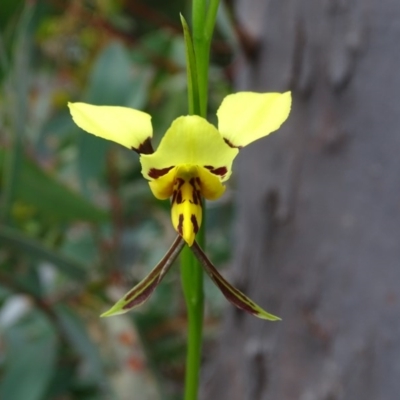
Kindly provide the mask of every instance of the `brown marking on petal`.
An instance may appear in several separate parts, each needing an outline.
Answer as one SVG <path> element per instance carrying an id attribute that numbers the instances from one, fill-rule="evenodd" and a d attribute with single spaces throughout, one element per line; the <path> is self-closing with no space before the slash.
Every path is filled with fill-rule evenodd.
<path id="1" fill-rule="evenodd" d="M 194 189 L 193 188 L 192 197 L 191 203 L 193 203 L 197 205 L 198 203 L 198 196 L 197 191 L 198 190 Z"/>
<path id="2" fill-rule="evenodd" d="M 228 139 L 224 138 L 225 143 L 230 147 L 233 148 L 241 149 L 244 146 L 236 146 L 232 144 L 234 143 L 231 143 Z"/>
<path id="3" fill-rule="evenodd" d="M 179 191 L 178 189 L 176 198 L 175 201 L 176 199 L 176 204 L 181 204 L 183 201 L 182 197 L 182 193 L 180 189 Z"/>
<path id="4" fill-rule="evenodd" d="M 180 214 L 179 216 L 179 220 L 177 229 L 179 234 L 182 236 L 183 236 L 183 224 L 184 218 L 183 214 Z"/>
<path id="5" fill-rule="evenodd" d="M 129 303 L 130 307 L 126 304 L 123 308 L 125 309 L 129 308 L 133 307 L 136 303 L 138 299 L 142 299 L 144 294 L 148 293 L 148 289 L 152 287 L 157 286 L 157 282 L 163 277 L 157 277 L 160 273 L 160 269 L 162 270 L 169 261 L 171 257 L 179 246 L 181 242 L 180 240 L 175 240 L 171 247 L 166 253 L 159 263 L 157 267 L 150 273 L 144 281 L 142 281 L 128 293 L 125 295 L 124 300 L 128 301 L 132 299 L 147 285 L 149 287 L 146 289 L 139 296 Z"/>
<path id="6" fill-rule="evenodd" d="M 195 215 L 193 213 L 191 216 L 191 221 L 193 225 L 193 227 L 195 234 L 197 234 L 199 230 L 199 226 Z"/>
<path id="7" fill-rule="evenodd" d="M 147 277 L 136 285 L 124 298 L 127 303 L 122 306 L 122 310 L 128 310 L 136 306 L 141 304 L 148 299 L 168 271 L 172 264 L 183 248 L 185 242 L 181 236 L 177 236 L 170 248 L 157 265 Z"/>
<path id="8" fill-rule="evenodd" d="M 200 180 L 198 177 L 194 177 L 189 180 L 189 183 L 192 187 L 193 188 L 192 193 L 192 199 L 188 201 L 190 201 L 190 203 L 197 205 L 201 202 L 201 196 L 199 188 L 200 186 L 201 181 Z"/>
<path id="9" fill-rule="evenodd" d="M 149 176 L 154 179 L 160 178 L 162 176 L 168 173 L 173 167 L 172 165 L 171 167 L 169 167 L 161 169 L 151 168 L 148 173 Z"/>
<path id="10" fill-rule="evenodd" d="M 204 168 L 208 169 L 210 172 L 214 174 L 222 177 L 226 175 L 227 171 L 228 172 L 226 167 L 223 166 L 223 167 L 214 168 L 213 166 L 204 166 Z"/>
<path id="11" fill-rule="evenodd" d="M 135 296 L 136 296 L 136 294 L 142 290 L 143 286 L 149 281 L 151 281 L 157 276 L 159 272 L 157 270 L 153 270 L 152 272 L 147 278 L 146 282 L 142 282 L 142 285 L 139 285 L 136 287 L 125 296 L 124 300 L 127 301 L 128 301 Z"/>
<path id="12" fill-rule="evenodd" d="M 126 310 L 130 309 L 134 307 L 138 304 L 141 304 L 149 295 L 154 289 L 153 285 L 151 285 L 145 289 L 141 294 L 128 303 L 123 306 L 122 309 Z"/>
<path id="13" fill-rule="evenodd" d="M 171 202 L 173 204 L 175 203 L 178 192 L 177 190 L 173 190 L 173 194 Z"/>
<path id="14" fill-rule="evenodd" d="M 193 194 L 195 204 L 198 205 L 202 206 L 201 197 L 201 192 L 198 190 L 196 190 Z"/>
<path id="15" fill-rule="evenodd" d="M 231 285 L 222 277 L 208 258 L 195 240 L 191 249 L 203 265 L 210 277 L 219 288 L 223 294 L 231 303 L 240 308 L 254 315 L 258 316 L 257 306 L 254 302 L 236 288 Z"/>
<path id="16" fill-rule="evenodd" d="M 183 185 L 185 181 L 183 180 L 185 179 L 180 178 L 176 178 L 176 183 L 174 184 L 178 183 L 178 187 L 177 188 L 178 190 L 181 189 L 181 188 Z"/>
<path id="17" fill-rule="evenodd" d="M 136 148 L 132 147 L 132 151 L 133 150 L 139 154 L 153 154 L 154 152 L 151 141 L 151 139 L 149 136 L 144 142 L 140 144 L 138 148 Z"/>

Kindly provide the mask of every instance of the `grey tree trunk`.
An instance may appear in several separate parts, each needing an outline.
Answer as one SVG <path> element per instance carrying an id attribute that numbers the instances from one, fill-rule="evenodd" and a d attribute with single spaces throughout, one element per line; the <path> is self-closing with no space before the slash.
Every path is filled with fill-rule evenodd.
<path id="1" fill-rule="evenodd" d="M 237 180 L 237 243 L 232 271 L 236 285 L 269 311 L 283 317 L 283 322 L 272 323 L 259 321 L 229 306 L 217 348 L 206 365 L 202 399 L 218 400 L 400 400 L 400 0 L 237 0 L 237 14 L 244 29 L 261 43 L 257 58 L 241 62 L 237 90 L 276 91 L 294 90 L 292 115 L 281 131 L 242 150 L 235 168 Z"/>

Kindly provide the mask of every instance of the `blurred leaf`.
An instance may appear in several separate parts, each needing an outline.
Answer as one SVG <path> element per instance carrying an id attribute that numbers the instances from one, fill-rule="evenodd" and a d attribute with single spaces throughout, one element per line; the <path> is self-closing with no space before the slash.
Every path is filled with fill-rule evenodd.
<path id="1" fill-rule="evenodd" d="M 187 82 L 186 74 L 182 73 L 176 75 L 165 82 L 163 89 L 165 98 L 163 102 L 162 106 L 158 105 L 157 113 L 153 115 L 153 126 L 156 133 L 164 133 L 169 127 L 174 119 L 187 112 L 187 96 L 186 92 Z"/>
<path id="2" fill-rule="evenodd" d="M 143 94 L 146 88 L 142 86 L 145 81 L 142 76 L 134 76 L 133 66 L 127 49 L 121 43 L 115 42 L 105 48 L 99 55 L 94 65 L 90 76 L 88 85 L 83 96 L 83 100 L 88 103 L 100 105 L 108 105 L 131 106 L 142 108 L 141 101 L 145 102 L 146 98 Z M 88 195 L 88 184 L 90 180 L 95 179 L 104 171 L 106 160 L 106 154 L 111 142 L 109 142 L 95 137 L 86 133 L 79 135 L 79 153 L 78 157 L 79 175 L 82 187 L 86 195 Z"/>
<path id="3" fill-rule="evenodd" d="M 238 35 L 235 31 L 234 23 L 233 22 L 233 18 L 229 11 L 227 4 L 225 2 L 221 2 L 220 6 L 218 10 L 217 19 L 217 24 L 219 29 L 226 39 L 231 47 L 235 54 L 240 54 L 240 45 Z"/>
<path id="4" fill-rule="evenodd" d="M 16 248 L 22 253 L 24 253 L 28 256 L 45 260 L 53 264 L 69 277 L 80 281 L 86 277 L 86 272 L 82 266 L 54 250 L 48 248 L 36 240 L 28 238 L 22 234 L 15 230 L 4 226 L 0 226 L 0 238 L 2 244 Z"/>
<path id="5" fill-rule="evenodd" d="M 135 60 L 142 63 L 147 64 L 149 63 L 148 56 L 149 53 L 155 55 L 159 57 L 164 57 L 167 61 L 171 50 L 171 41 L 173 37 L 172 34 L 164 30 L 156 30 L 148 33 L 141 38 L 141 47 L 147 50 L 144 52 L 140 49 L 134 52 L 134 56 Z"/>
<path id="6" fill-rule="evenodd" d="M 0 385 L 0 398 L 10 400 L 43 400 L 52 377 L 55 370 L 57 357 L 58 341 L 52 326 L 48 322 L 42 315 L 36 312 L 24 323 L 15 325 L 8 329 L 4 332 L 6 355 L 6 367 Z"/>
<path id="7" fill-rule="evenodd" d="M 36 152 L 39 158 L 48 156 L 49 154 L 52 155 L 53 149 L 48 143 L 53 143 L 56 141 L 64 141 L 70 137 L 72 132 L 75 130 L 75 126 L 68 110 L 66 106 L 62 111 L 58 112 L 52 116 L 40 127 L 35 145 Z"/>
<path id="8" fill-rule="evenodd" d="M 0 24 L 0 33 L 4 31 L 11 19 L 15 16 L 17 12 L 21 10 L 24 3 L 24 1 L 20 0 L 1 0 Z"/>
<path id="9" fill-rule="evenodd" d="M 40 213 L 53 221 L 62 222 L 67 222 L 81 220 L 95 222 L 101 222 L 107 220 L 107 213 L 92 204 L 56 180 L 57 179 L 41 169 L 33 162 L 24 156 L 22 156 L 21 164 L 19 167 L 19 179 L 15 183 L 15 200 L 21 201 L 33 207 Z M 2 156 L 5 153 L 0 151 L 0 174 L 2 165 Z"/>
<path id="10" fill-rule="evenodd" d="M 133 75 L 132 66 L 129 55 L 125 47 L 118 42 L 113 42 L 102 50 L 95 62 L 89 78 L 88 86 L 83 97 L 85 102 L 101 105 L 124 105 L 128 98 L 130 93 L 130 86 L 133 80 Z"/>
<path id="11" fill-rule="evenodd" d="M 72 235 L 65 237 L 61 246 L 60 247 L 62 253 L 81 263 L 84 265 L 96 265 L 99 260 L 99 252 L 98 243 L 95 238 L 93 234 L 93 229 L 89 226 L 85 227 L 82 227 Z M 107 236 L 106 229 L 104 229 L 104 234 L 102 229 L 102 235 Z"/>
<path id="12" fill-rule="evenodd" d="M 103 368 L 103 363 L 101 359 L 98 347 L 92 341 L 87 332 L 85 325 L 77 313 L 72 308 L 59 304 L 54 309 L 67 338 L 70 342 L 72 347 L 75 349 L 85 362 L 87 371 L 90 377 L 105 388 L 109 387 L 108 386 L 107 378 Z"/>

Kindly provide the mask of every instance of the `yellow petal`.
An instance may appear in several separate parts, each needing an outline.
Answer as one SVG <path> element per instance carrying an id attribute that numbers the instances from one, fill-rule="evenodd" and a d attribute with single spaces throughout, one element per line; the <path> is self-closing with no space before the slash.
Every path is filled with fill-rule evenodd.
<path id="1" fill-rule="evenodd" d="M 171 214 L 172 223 L 177 232 L 180 234 L 189 246 L 193 244 L 195 237 L 199 230 L 202 222 L 202 204 L 200 186 L 200 180 L 196 177 L 197 167 L 188 165 L 183 165 L 178 168 L 174 185 L 172 201 Z"/>
<path id="2" fill-rule="evenodd" d="M 149 181 L 149 185 L 151 190 L 153 194 L 157 199 L 164 200 L 169 198 L 173 195 L 174 183 L 177 170 L 177 167 L 174 167 L 165 174 L 156 179 Z"/>
<path id="3" fill-rule="evenodd" d="M 226 96 L 217 112 L 218 120 L 219 121 L 218 128 L 222 136 L 231 146 L 240 148 L 245 146 L 254 141 L 265 136 L 278 129 L 287 118 L 289 114 L 291 106 L 291 93 L 266 93 L 241 92 Z"/>
<path id="4" fill-rule="evenodd" d="M 109 106 L 97 106 L 84 103 L 69 103 L 68 105 L 74 122 L 82 129 L 89 133 L 120 144 L 128 148 L 139 152 L 146 151 L 145 147 L 150 145 L 149 141 L 152 136 L 151 116 L 141 111 L 125 107 Z"/>
<path id="5" fill-rule="evenodd" d="M 185 164 L 209 168 L 211 172 L 218 176 L 221 181 L 227 180 L 231 173 L 231 168 L 233 160 L 239 151 L 232 148 L 227 145 L 215 127 L 199 116 L 184 116 L 176 119 L 166 133 L 155 153 L 141 156 L 142 172 L 145 178 L 150 180 L 158 178 L 170 170 L 169 168 Z"/>
<path id="6" fill-rule="evenodd" d="M 218 176 L 217 176 L 206 169 L 199 166 L 197 170 L 197 175 L 199 179 L 200 190 L 201 194 L 205 199 L 210 200 L 215 200 L 222 196 L 225 191 L 225 186 L 221 182 Z"/>

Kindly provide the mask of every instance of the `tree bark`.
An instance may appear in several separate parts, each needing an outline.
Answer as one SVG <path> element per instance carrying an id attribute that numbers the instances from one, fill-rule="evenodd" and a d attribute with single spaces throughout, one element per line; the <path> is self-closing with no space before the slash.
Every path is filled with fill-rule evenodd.
<path id="1" fill-rule="evenodd" d="M 259 44 L 257 54 L 241 58 L 236 90 L 275 91 L 292 90 L 294 96 L 291 116 L 280 131 L 242 150 L 235 168 L 237 183 L 237 242 L 231 271 L 237 286 L 270 312 L 281 316 L 284 321 L 272 323 L 258 320 L 228 306 L 217 349 L 205 367 L 202 399 L 236 400 L 395 400 L 400 398 L 400 54 L 400 1 L 394 0 L 236 0 L 237 15 L 242 28 Z"/>

